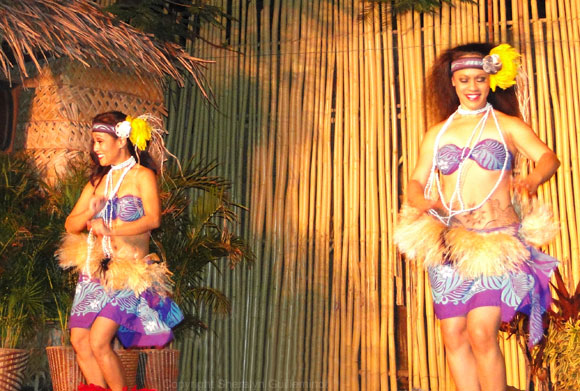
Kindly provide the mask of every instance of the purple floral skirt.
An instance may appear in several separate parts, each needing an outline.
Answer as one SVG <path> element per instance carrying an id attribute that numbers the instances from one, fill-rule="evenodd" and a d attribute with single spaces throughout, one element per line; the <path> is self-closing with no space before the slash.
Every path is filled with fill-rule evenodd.
<path id="1" fill-rule="evenodd" d="M 137 297 L 132 290 L 119 290 L 108 292 L 100 283 L 99 278 L 90 278 L 85 274 L 81 274 L 77 285 L 69 323 L 69 328 L 90 328 L 96 318 L 100 316 L 113 320 L 120 326 L 117 332 L 117 336 L 124 347 L 148 347 L 152 346 L 161 347 L 170 342 L 173 338 L 172 328 L 183 320 L 183 315 L 180 309 L 170 298 L 162 296 L 151 289 L 146 290 Z"/>
<path id="2" fill-rule="evenodd" d="M 527 245 L 530 257 L 517 271 L 498 276 L 484 276 L 473 279 L 463 279 L 451 263 L 429 267 L 428 272 L 431 285 L 435 314 L 440 319 L 465 316 L 472 309 L 485 306 L 495 306 L 501 308 L 501 320 L 508 323 L 518 311 L 529 315 L 530 333 L 529 344 L 534 345 L 542 338 L 543 334 L 542 316 L 551 303 L 551 296 L 549 288 L 549 280 L 558 263 L 556 259 L 535 249 Z"/>

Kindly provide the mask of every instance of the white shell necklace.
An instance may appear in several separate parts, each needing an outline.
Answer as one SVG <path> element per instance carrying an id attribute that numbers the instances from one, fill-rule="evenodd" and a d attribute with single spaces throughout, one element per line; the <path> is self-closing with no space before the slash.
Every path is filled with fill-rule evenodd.
<path id="1" fill-rule="evenodd" d="M 501 183 L 505 174 L 509 158 L 509 151 L 506 142 L 502 133 L 492 105 L 488 102 L 485 107 L 473 111 L 465 109 L 460 106 L 455 113 L 450 116 L 437 135 L 434 145 L 433 160 L 430 175 L 424 190 L 424 198 L 429 200 L 434 181 L 436 184 L 439 197 L 443 206 L 448 212 L 447 216 L 441 216 L 435 209 L 430 209 L 428 213 L 437 218 L 447 226 L 453 217 L 460 214 L 470 212 L 481 208 L 490 198 L 495 192 Z M 489 193 L 480 203 L 475 206 L 470 208 L 466 208 L 461 195 L 461 189 L 464 164 L 473 153 L 473 148 L 467 148 L 472 145 L 476 145 L 480 140 L 488 118 L 490 114 L 493 118 L 505 151 L 505 158 L 500 175 L 496 183 Z M 481 119 L 479 120 L 466 143 L 467 146 L 462 149 L 457 170 L 457 177 L 454 190 L 447 205 L 444 198 L 439 176 L 436 172 L 437 164 L 437 155 L 439 148 L 439 143 L 442 136 L 448 128 L 453 120 L 456 114 L 467 115 L 481 114 L 484 113 Z M 459 209 L 453 209 L 453 205 L 456 200 L 459 204 Z"/>
<path id="2" fill-rule="evenodd" d="M 106 175 L 105 180 L 105 186 L 104 195 L 107 200 L 104 207 L 99 213 L 103 212 L 102 216 L 104 225 L 111 230 L 112 226 L 114 203 L 113 201 L 127 173 L 135 166 L 136 162 L 135 158 L 132 155 L 129 159 L 117 165 L 111 165 L 110 169 Z M 90 258 L 94 242 L 94 236 L 91 228 L 87 240 L 88 244 L 87 255 L 85 266 L 85 273 L 91 278 L 90 267 Z M 113 254 L 110 237 L 111 236 L 105 235 L 102 238 L 102 244 L 103 252 L 106 258 L 111 258 Z M 113 172 L 123 170 L 117 183 L 114 185 L 113 178 Z"/>

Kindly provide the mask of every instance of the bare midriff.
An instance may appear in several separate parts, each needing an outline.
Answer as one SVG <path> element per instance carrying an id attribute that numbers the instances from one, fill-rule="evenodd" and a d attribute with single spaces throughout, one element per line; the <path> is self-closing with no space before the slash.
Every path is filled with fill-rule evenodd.
<path id="1" fill-rule="evenodd" d="M 511 171 L 507 171 L 497 189 L 481 207 L 472 211 L 461 213 L 452 218 L 449 225 L 454 226 L 460 225 L 472 229 L 488 229 L 508 226 L 519 223 L 519 218 L 515 211 L 511 201 L 510 191 Z M 500 171 L 491 171 L 480 168 L 475 162 L 466 162 L 461 183 L 461 195 L 465 208 L 468 209 L 480 204 L 489 193 L 495 185 L 500 175 Z M 449 207 L 449 200 L 456 186 L 457 174 L 441 176 L 442 189 L 445 202 Z M 450 207 L 455 210 L 460 209 L 459 201 L 455 200 Z M 442 217 L 449 213 L 445 210 L 437 210 Z"/>

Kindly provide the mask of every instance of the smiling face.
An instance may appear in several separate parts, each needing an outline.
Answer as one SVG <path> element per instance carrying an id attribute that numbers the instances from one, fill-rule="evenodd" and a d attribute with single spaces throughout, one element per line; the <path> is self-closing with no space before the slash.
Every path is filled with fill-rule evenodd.
<path id="1" fill-rule="evenodd" d="M 126 144 L 126 140 L 115 137 L 107 133 L 101 132 L 92 132 L 93 146 L 93 150 L 95 153 L 101 166 L 107 166 L 121 163 L 128 158 L 129 153 Z"/>
<path id="2" fill-rule="evenodd" d="M 462 107 L 469 110 L 476 110 L 484 107 L 487 102 L 487 97 L 490 91 L 489 74 L 480 69 L 472 68 L 468 68 L 454 72 L 451 80 Z"/>

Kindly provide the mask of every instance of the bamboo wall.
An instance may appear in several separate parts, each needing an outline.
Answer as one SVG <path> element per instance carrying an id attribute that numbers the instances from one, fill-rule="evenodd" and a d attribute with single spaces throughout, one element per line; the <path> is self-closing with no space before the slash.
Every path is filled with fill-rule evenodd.
<path id="1" fill-rule="evenodd" d="M 219 273 L 211 271 L 207 281 L 225 292 L 233 301 L 233 315 L 212 321 L 213 331 L 182 346 L 181 390 L 206 389 L 254 390 L 271 389 L 392 390 L 400 389 L 453 390 L 453 385 L 445 364 L 442 343 L 424 270 L 400 260 L 390 239 L 400 201 L 427 125 L 422 92 L 424 77 L 435 56 L 445 48 L 470 41 L 488 40 L 510 42 L 522 52 L 530 90 L 526 118 L 541 137 L 556 152 L 563 163 L 555 178 L 541 188 L 538 196 L 552 204 L 563 225 L 560 238 L 547 250 L 562 261 L 562 269 L 571 284 L 580 280 L 580 269 L 577 228 L 580 221 L 580 173 L 576 124 L 580 123 L 579 92 L 579 4 L 576 0 L 537 1 L 488 0 L 475 4 L 457 3 L 433 15 L 410 13 L 393 18 L 383 8 L 356 0 L 230 1 L 212 0 L 238 18 L 226 30 L 206 29 L 201 33 L 212 42 L 228 42 L 230 51 L 202 43 L 191 49 L 202 58 L 216 60 L 207 71 L 219 109 L 209 107 L 194 88 L 174 90 L 167 96 L 170 134 L 169 147 L 181 157 L 195 156 L 219 160 L 221 173 L 234 182 L 234 199 L 249 207 L 242 220 L 242 230 L 258 256 L 254 267 Z M 510 385 L 525 390 L 525 365 L 514 340 L 502 341 Z M 521 163 L 520 171 L 527 172 L 527 161 Z"/>

